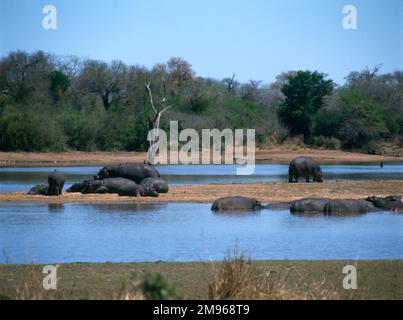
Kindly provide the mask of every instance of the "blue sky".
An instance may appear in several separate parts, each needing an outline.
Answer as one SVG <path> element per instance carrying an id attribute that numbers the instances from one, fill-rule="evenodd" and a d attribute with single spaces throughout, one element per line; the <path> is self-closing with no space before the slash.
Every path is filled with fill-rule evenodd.
<path id="1" fill-rule="evenodd" d="M 225 0 L 45 0 L 0 0 L 0 54 L 4 55 L 13 50 L 22 49 L 30 52 L 38 49 L 57 54 L 66 55 L 70 54 L 108 61 L 116 59 L 127 63 L 144 65 L 149 67 L 158 62 L 164 62 L 175 55 L 190 61 L 198 75 L 219 78 L 230 76 L 235 72 L 238 80 L 245 81 L 252 79 L 270 82 L 282 71 L 302 69 L 318 70 L 327 73 L 340 84 L 350 71 L 383 64 L 382 72 L 403 70 L 403 0 Z M 47 4 L 54 4 L 58 11 L 58 30 L 43 30 L 42 25 L 42 8 Z M 346 4 L 356 5 L 358 12 L 358 30 L 345 31 L 342 26 L 343 15 L 342 10 Z"/>

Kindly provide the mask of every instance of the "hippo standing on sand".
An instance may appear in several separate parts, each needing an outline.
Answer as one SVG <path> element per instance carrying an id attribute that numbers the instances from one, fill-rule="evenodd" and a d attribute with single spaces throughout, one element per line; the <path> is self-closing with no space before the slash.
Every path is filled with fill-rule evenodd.
<path id="1" fill-rule="evenodd" d="M 105 167 L 99 171 L 96 177 L 94 178 L 102 180 L 108 178 L 123 178 L 131 180 L 138 184 L 144 179 L 150 177 L 156 177 L 154 178 L 160 177 L 159 172 L 153 167 L 149 165 L 143 164 L 132 164 L 130 165 L 122 165 L 109 167 Z"/>
<path id="2" fill-rule="evenodd" d="M 299 177 L 306 177 L 306 182 L 310 182 L 310 177 L 313 177 L 313 182 L 323 182 L 323 177 L 321 169 L 317 161 L 310 157 L 301 156 L 303 157 L 298 157 L 291 161 L 289 168 L 289 182 L 291 183 L 295 182 L 298 183 Z"/>
<path id="3" fill-rule="evenodd" d="M 49 183 L 48 195 L 53 196 L 57 196 L 62 194 L 62 192 L 65 182 L 65 175 L 55 170 L 53 173 L 48 176 L 48 185 Z"/>
<path id="4" fill-rule="evenodd" d="M 211 208 L 212 211 L 254 211 L 262 209 L 263 207 L 261 203 L 255 199 L 238 196 L 233 197 L 226 197 L 216 200 L 213 204 Z"/>

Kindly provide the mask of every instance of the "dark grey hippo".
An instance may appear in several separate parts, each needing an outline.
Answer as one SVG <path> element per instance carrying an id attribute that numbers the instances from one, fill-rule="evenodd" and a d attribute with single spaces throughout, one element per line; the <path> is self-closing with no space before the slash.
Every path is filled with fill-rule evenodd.
<path id="1" fill-rule="evenodd" d="M 293 202 L 290 207 L 290 210 L 292 214 L 323 214 L 324 212 L 325 207 L 330 200 L 331 199 L 323 198 L 305 198 L 307 199 L 303 199 Z"/>
<path id="2" fill-rule="evenodd" d="M 49 185 L 47 184 L 39 184 L 33 187 L 29 190 L 28 195 L 47 195 L 48 193 Z"/>
<path id="3" fill-rule="evenodd" d="M 145 164 L 132 164 L 130 165 L 122 165 L 109 167 L 105 167 L 99 171 L 95 178 L 100 180 L 108 178 L 123 178 L 131 180 L 138 184 L 144 179 L 150 177 L 156 177 L 154 178 L 160 177 L 159 172 L 152 166 Z"/>
<path id="4" fill-rule="evenodd" d="M 238 196 L 233 197 L 226 197 L 218 199 L 214 202 L 211 208 L 212 211 L 254 211 L 262 209 L 263 207 L 261 203 L 255 199 Z"/>
<path id="5" fill-rule="evenodd" d="M 101 180 L 86 180 L 80 183 L 77 183 L 71 186 L 66 192 L 80 192 L 84 194 L 92 194 L 96 193 L 100 194 L 104 194 L 108 193 L 117 194 L 121 196 L 147 196 L 158 197 L 158 192 L 151 186 L 146 187 L 139 185 L 132 181 L 128 179 L 122 178 L 108 178 Z"/>
<path id="6" fill-rule="evenodd" d="M 62 194 L 62 192 L 65 182 L 65 175 L 56 170 L 48 176 L 48 182 L 49 186 L 47 195 L 53 196 L 57 196 Z"/>
<path id="7" fill-rule="evenodd" d="M 367 198 L 367 201 L 369 201 L 376 207 L 383 210 L 394 211 L 403 211 L 403 196 L 389 196 L 384 198 L 372 196 Z"/>
<path id="8" fill-rule="evenodd" d="M 306 182 L 310 182 L 310 177 L 312 177 L 314 182 L 323 182 L 323 175 L 320 167 L 317 161 L 310 157 L 301 156 L 303 157 L 298 157 L 291 161 L 289 168 L 289 181 L 290 183 L 294 182 L 298 183 L 300 177 L 306 177 Z"/>
<path id="9" fill-rule="evenodd" d="M 324 208 L 324 215 L 352 215 L 365 214 L 369 212 L 378 210 L 374 206 L 371 202 L 364 200 L 336 199 L 338 200 L 329 200 L 326 204 Z"/>
<path id="10" fill-rule="evenodd" d="M 50 196 L 58 196 L 62 194 L 64 183 L 66 180 L 64 174 L 56 170 L 48 176 L 48 181 L 49 185 L 48 194 Z"/>
<path id="11" fill-rule="evenodd" d="M 139 184 L 145 187 L 149 187 L 151 186 L 159 193 L 168 193 L 169 189 L 169 187 L 167 183 L 161 178 L 157 177 L 150 177 L 143 179 Z"/>

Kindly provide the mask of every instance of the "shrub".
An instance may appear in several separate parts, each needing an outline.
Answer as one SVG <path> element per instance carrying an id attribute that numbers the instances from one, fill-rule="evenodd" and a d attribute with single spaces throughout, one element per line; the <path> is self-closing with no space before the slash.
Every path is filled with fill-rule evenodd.
<path id="1" fill-rule="evenodd" d="M 31 152 L 34 151 L 49 151 L 47 150 L 59 151 L 63 149 L 64 141 L 63 133 L 60 127 L 52 119 L 40 114 L 37 114 L 30 111 L 25 111 L 19 112 L 15 110 L 8 110 L 0 119 L 0 149 L 6 151 L 18 150 Z"/>
<path id="2" fill-rule="evenodd" d="M 341 141 L 336 138 L 332 137 L 317 136 L 319 137 L 313 137 L 313 145 L 316 147 L 332 150 L 338 150 L 340 149 L 342 145 Z"/>
<path id="3" fill-rule="evenodd" d="M 147 300 L 169 300 L 175 298 L 176 295 L 174 286 L 169 283 L 161 274 L 156 273 L 154 274 L 146 274 L 143 280 L 140 285 L 140 287 L 144 296 Z"/>

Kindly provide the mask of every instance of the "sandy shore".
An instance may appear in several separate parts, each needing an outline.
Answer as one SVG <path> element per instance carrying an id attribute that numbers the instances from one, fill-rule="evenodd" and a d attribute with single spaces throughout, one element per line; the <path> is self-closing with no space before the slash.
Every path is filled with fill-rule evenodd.
<path id="1" fill-rule="evenodd" d="M 80 166 L 103 165 L 110 165 L 122 163 L 143 163 L 146 158 L 146 153 L 140 152 L 73 152 L 51 153 L 2 152 L 0 153 L 0 167 L 45 166 Z M 360 163 L 365 162 L 369 163 L 392 162 L 398 161 L 403 162 L 403 157 L 391 157 L 348 152 L 325 150 L 319 150 L 286 146 L 269 149 L 256 149 L 256 161 L 259 163 L 266 163 L 287 164 L 293 159 L 298 156 L 305 155 L 312 156 L 320 162 L 325 164 L 332 163 Z"/>
<path id="2" fill-rule="evenodd" d="M 350 198 L 360 199 L 373 195 L 382 196 L 403 194 L 403 180 L 395 181 L 368 181 L 338 182 L 317 184 L 313 183 L 309 184 L 303 183 L 298 184 L 280 183 L 231 184 L 220 184 L 192 186 L 183 186 L 171 187 L 169 194 L 163 194 L 158 198 L 145 198 L 121 197 L 111 194 L 102 195 L 98 194 L 84 195 L 76 193 L 64 193 L 61 197 L 34 196 L 19 192 L 15 193 L 0 193 L 0 202 L 18 202 L 59 203 L 99 203 L 132 202 L 144 203 L 185 202 L 206 203 L 210 203 L 220 197 L 242 195 L 248 197 L 257 198 L 259 201 L 266 202 L 289 201 L 309 197 Z"/>

